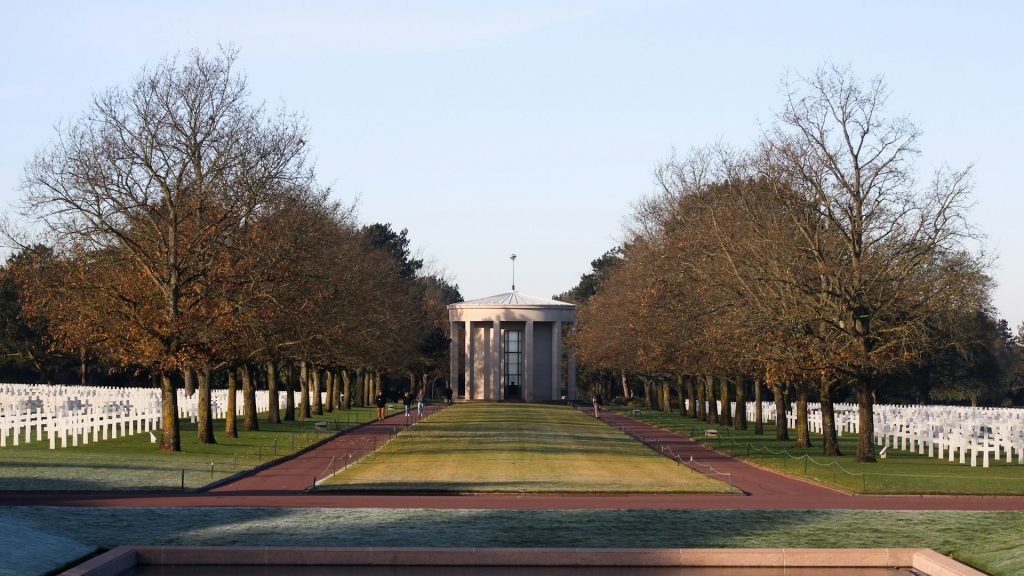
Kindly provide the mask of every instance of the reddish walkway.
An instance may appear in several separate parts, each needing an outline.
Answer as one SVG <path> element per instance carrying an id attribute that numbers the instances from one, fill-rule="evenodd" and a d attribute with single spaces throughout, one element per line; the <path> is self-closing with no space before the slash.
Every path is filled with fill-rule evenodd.
<path id="1" fill-rule="evenodd" d="M 409 418 L 400 413 L 388 417 L 382 422 L 373 422 L 340 434 L 321 446 L 278 464 L 208 490 L 213 494 L 244 494 L 254 492 L 301 492 L 313 486 L 317 480 L 321 480 L 380 447 L 409 425 L 413 425 L 421 419 L 416 410 L 412 408 Z M 424 409 L 424 418 L 442 409 L 440 405 L 426 405 Z"/>
<path id="2" fill-rule="evenodd" d="M 654 446 L 714 467 L 718 471 L 729 475 L 732 484 L 745 493 L 716 495 L 662 495 L 488 494 L 447 495 L 431 494 L 332 494 L 303 492 L 313 483 L 313 477 L 321 478 L 330 473 L 332 458 L 339 469 L 343 460 L 376 446 L 406 425 L 402 415 L 391 416 L 382 423 L 372 423 L 340 435 L 322 446 L 286 462 L 205 492 L 145 494 L 135 493 L 100 494 L 92 493 L 0 493 L 0 505 L 112 506 L 135 507 L 305 507 L 350 508 L 530 509 L 764 509 L 989 510 L 1024 510 L 1024 497 L 924 496 L 855 496 L 758 468 L 712 450 L 687 438 L 619 414 L 609 413 L 603 419 Z"/>
<path id="3" fill-rule="evenodd" d="M 847 495 L 827 487 L 764 470 L 714 450 L 685 436 L 658 428 L 650 424 L 636 420 L 618 412 L 603 412 L 600 418 L 666 455 L 675 455 L 685 462 L 695 461 L 688 466 L 699 472 L 706 472 L 709 468 L 713 471 L 712 478 L 728 482 L 748 495 L 762 498 L 771 497 L 820 500 Z"/>

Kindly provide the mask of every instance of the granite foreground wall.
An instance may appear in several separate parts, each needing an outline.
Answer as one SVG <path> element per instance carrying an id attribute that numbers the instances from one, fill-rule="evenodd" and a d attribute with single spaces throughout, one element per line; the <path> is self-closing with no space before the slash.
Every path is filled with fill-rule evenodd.
<path id="1" fill-rule="evenodd" d="M 509 567 L 567 567 L 763 568 L 911 568 L 929 576 L 985 576 L 985 574 L 929 549 L 905 548 L 881 549 L 647 549 L 521 548 L 287 548 L 265 547 L 143 547 L 121 546 L 64 572 L 60 576 L 119 576 L 145 565 L 203 566 L 222 565 L 245 566 L 332 566 Z"/>

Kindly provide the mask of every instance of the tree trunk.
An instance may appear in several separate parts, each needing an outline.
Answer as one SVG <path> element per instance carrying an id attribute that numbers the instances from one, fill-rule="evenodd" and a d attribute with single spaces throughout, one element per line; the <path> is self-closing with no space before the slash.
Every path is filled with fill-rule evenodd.
<path id="1" fill-rule="evenodd" d="M 185 396 L 190 398 L 194 394 L 195 390 L 194 384 L 193 371 L 190 366 L 184 366 L 181 371 L 183 379 Z M 83 368 L 84 366 L 84 356 L 83 358 Z"/>
<path id="2" fill-rule="evenodd" d="M 294 374 L 294 366 L 290 363 L 286 363 L 283 367 L 283 378 L 285 387 L 286 395 L 285 421 L 295 421 L 296 417 Z"/>
<path id="3" fill-rule="evenodd" d="M 176 392 L 171 376 L 167 371 L 161 371 L 160 377 L 162 404 L 162 430 L 160 450 L 176 452 L 181 450 L 180 441 L 180 432 L 178 416 Z"/>
<path id="4" fill-rule="evenodd" d="M 714 390 L 714 376 L 709 374 L 705 376 L 705 395 L 707 402 L 706 422 L 712 424 L 718 424 L 719 422 L 718 408 Z"/>
<path id="5" fill-rule="evenodd" d="M 343 405 L 344 399 L 341 395 L 342 394 L 341 389 L 341 372 L 337 370 L 331 370 L 331 377 L 334 378 L 334 410 L 341 410 Z"/>
<path id="6" fill-rule="evenodd" d="M 247 431 L 255 431 L 259 430 L 256 403 L 256 386 L 248 363 L 240 365 L 239 370 L 243 386 L 243 429 Z"/>
<path id="7" fill-rule="evenodd" d="M 360 379 L 362 383 L 362 406 L 372 406 L 373 395 L 372 382 L 372 373 L 370 369 L 364 369 Z"/>
<path id="8" fill-rule="evenodd" d="M 334 410 L 340 410 L 344 409 L 344 405 L 345 399 L 343 389 L 343 385 L 344 383 L 341 377 L 342 370 L 340 368 L 337 370 L 332 370 L 331 373 L 334 377 Z"/>
<path id="9" fill-rule="evenodd" d="M 333 370 L 331 372 L 334 385 L 334 400 L 335 410 L 341 411 L 343 404 L 342 391 L 342 380 L 339 371 Z"/>
<path id="10" fill-rule="evenodd" d="M 663 413 L 671 413 L 671 388 L 668 382 L 663 380 L 660 385 L 661 397 L 661 409 Z"/>
<path id="11" fill-rule="evenodd" d="M 86 356 L 84 348 L 80 350 L 80 385 L 86 386 L 88 381 L 88 368 Z M 186 396 L 191 396 L 191 392 L 187 386 L 188 382 L 186 380 Z"/>
<path id="12" fill-rule="evenodd" d="M 332 371 L 325 368 L 324 373 L 325 403 L 324 410 L 325 413 L 330 413 L 336 411 L 335 401 L 336 397 L 334 388 L 335 388 L 334 376 Z"/>
<path id="13" fill-rule="evenodd" d="M 808 448 L 812 446 L 810 438 L 808 419 L 808 387 L 806 382 L 800 382 L 794 386 L 796 394 L 797 405 L 796 430 L 796 448 Z"/>
<path id="14" fill-rule="evenodd" d="M 373 398 L 371 387 L 372 383 L 372 378 L 369 369 L 363 369 L 362 375 L 360 377 L 361 402 L 362 406 L 372 406 L 371 402 Z"/>
<path id="15" fill-rule="evenodd" d="M 840 456 L 841 452 L 839 448 L 837 431 L 835 420 L 834 408 L 831 396 L 833 382 L 829 378 L 822 377 L 819 388 L 822 418 L 823 446 L 823 454 L 826 456 Z"/>
<path id="16" fill-rule="evenodd" d="M 721 414 L 719 419 L 722 426 L 731 426 L 732 422 L 732 410 L 729 389 L 729 377 L 719 377 L 719 388 L 721 404 Z"/>
<path id="17" fill-rule="evenodd" d="M 228 388 L 227 397 L 227 404 L 225 426 L 225 435 L 232 438 L 237 438 L 236 413 L 236 395 L 237 385 L 236 376 L 234 368 L 229 368 L 227 374 L 227 384 Z"/>
<path id="18" fill-rule="evenodd" d="M 299 366 L 299 376 L 298 380 L 300 388 L 299 415 L 299 419 L 304 420 L 310 418 L 310 397 L 309 384 L 308 367 L 307 363 L 304 359 Z"/>
<path id="19" fill-rule="evenodd" d="M 198 406 L 197 439 L 199 443 L 206 444 L 216 444 L 213 425 L 211 398 L 211 393 L 209 379 L 209 368 L 204 363 L 197 372 L 198 390 Z"/>
<path id="20" fill-rule="evenodd" d="M 688 375 L 684 376 L 686 387 L 687 404 L 686 411 L 686 416 L 693 418 L 697 418 L 697 401 L 695 393 L 695 388 L 693 378 L 693 376 Z"/>
<path id="21" fill-rule="evenodd" d="M 621 370 L 620 373 L 621 384 L 623 393 L 624 400 L 629 400 L 632 396 L 628 384 L 628 380 L 627 375 L 625 370 Z"/>
<path id="22" fill-rule="evenodd" d="M 735 383 L 736 393 L 735 400 L 734 429 L 739 430 L 746 430 L 748 427 L 746 413 L 746 397 L 745 382 L 742 377 L 735 377 Z"/>
<path id="23" fill-rule="evenodd" d="M 347 369 L 342 369 L 340 373 L 343 381 L 342 395 L 343 403 L 344 410 L 350 410 L 352 406 L 352 397 L 351 378 Z"/>
<path id="24" fill-rule="evenodd" d="M 700 376 L 694 376 L 690 378 L 697 380 L 695 387 L 696 388 L 697 398 L 695 409 L 696 409 L 696 418 L 699 420 L 705 420 L 707 416 L 706 393 L 706 387 L 700 380 Z"/>
<path id="25" fill-rule="evenodd" d="M 679 400 L 679 412 L 680 416 L 686 416 L 687 410 L 685 388 L 684 376 L 676 374 L 676 389 Z"/>
<path id="26" fill-rule="evenodd" d="M 770 385 L 773 395 L 776 408 L 776 419 L 775 434 L 777 440 L 789 440 L 789 437 L 786 418 L 787 408 L 782 385 L 773 381 Z"/>
<path id="27" fill-rule="evenodd" d="M 314 415 L 324 415 L 324 410 L 322 400 L 320 381 L 320 371 L 319 367 L 315 365 L 311 365 L 308 371 L 309 379 L 309 393 L 312 399 L 312 407 Z"/>
<path id="28" fill-rule="evenodd" d="M 860 380 L 857 384 L 857 393 L 859 409 L 859 424 L 858 447 L 855 462 L 876 462 L 873 433 L 873 395 L 869 384 Z"/>
<path id="29" fill-rule="evenodd" d="M 753 383 L 755 407 L 755 435 L 764 435 L 763 407 L 762 402 L 762 386 L 760 380 L 755 379 Z"/>
<path id="30" fill-rule="evenodd" d="M 266 361 L 266 374 L 268 391 L 269 409 L 267 421 L 272 424 L 280 423 L 280 410 L 278 394 L 278 388 L 276 374 L 276 365 L 274 361 Z"/>

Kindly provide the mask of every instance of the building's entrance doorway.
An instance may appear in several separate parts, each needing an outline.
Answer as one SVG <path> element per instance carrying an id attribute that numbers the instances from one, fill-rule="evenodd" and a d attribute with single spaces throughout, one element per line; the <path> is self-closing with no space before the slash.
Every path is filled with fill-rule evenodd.
<path id="1" fill-rule="evenodd" d="M 521 399 L 522 395 L 521 386 L 522 333 L 520 330 L 506 330 L 504 333 L 504 356 L 503 360 L 504 370 L 504 381 L 505 385 L 504 396 L 505 399 Z"/>

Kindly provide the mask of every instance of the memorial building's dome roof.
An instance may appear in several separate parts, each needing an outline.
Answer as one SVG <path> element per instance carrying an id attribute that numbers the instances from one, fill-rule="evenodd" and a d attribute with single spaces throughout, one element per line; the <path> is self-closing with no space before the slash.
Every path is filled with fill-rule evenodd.
<path id="1" fill-rule="evenodd" d="M 546 307 L 575 308 L 575 305 L 560 301 L 532 296 L 519 291 L 512 291 L 504 293 L 466 301 L 449 305 L 449 308 L 474 307 L 477 306 L 483 307 L 504 306 L 535 306 Z"/>

